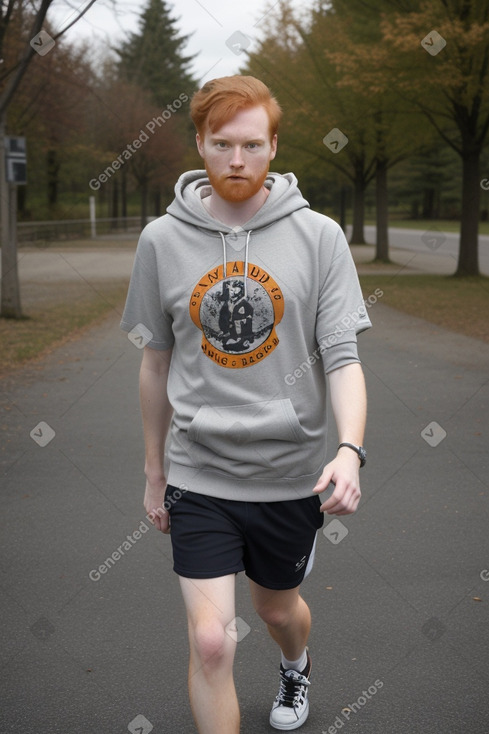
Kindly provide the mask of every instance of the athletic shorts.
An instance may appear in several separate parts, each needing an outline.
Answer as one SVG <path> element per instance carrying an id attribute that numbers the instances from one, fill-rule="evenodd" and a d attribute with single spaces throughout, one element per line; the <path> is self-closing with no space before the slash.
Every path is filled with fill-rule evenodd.
<path id="1" fill-rule="evenodd" d="M 213 578 L 244 571 L 249 578 L 264 587 L 272 589 L 292 589 L 300 584 L 312 567 L 317 530 L 323 525 L 324 517 L 320 510 L 321 501 L 317 494 L 305 499 L 271 502 L 244 502 L 211 497 L 188 491 L 183 493 L 176 487 L 168 485 L 165 498 L 170 516 L 174 571 L 180 576 L 198 579 Z"/>

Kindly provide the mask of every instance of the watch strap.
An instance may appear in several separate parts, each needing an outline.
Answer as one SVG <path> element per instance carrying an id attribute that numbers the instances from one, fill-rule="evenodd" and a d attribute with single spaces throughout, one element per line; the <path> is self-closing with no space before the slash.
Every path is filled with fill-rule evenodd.
<path id="1" fill-rule="evenodd" d="M 357 446 L 351 443 L 347 442 L 343 442 L 339 444 L 338 449 L 344 446 L 349 448 L 353 450 L 358 455 L 360 462 L 360 467 L 364 466 L 366 462 L 366 452 L 364 448 L 360 446 Z"/>

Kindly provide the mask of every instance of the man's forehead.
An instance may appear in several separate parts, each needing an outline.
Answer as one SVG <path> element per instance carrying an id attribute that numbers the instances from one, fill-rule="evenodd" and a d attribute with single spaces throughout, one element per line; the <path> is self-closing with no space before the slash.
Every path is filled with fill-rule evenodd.
<path id="1" fill-rule="evenodd" d="M 230 137 L 238 135 L 250 139 L 267 139 L 269 136 L 269 120 L 266 110 L 261 106 L 251 107 L 240 110 L 231 118 L 221 125 L 216 127 L 211 131 L 208 127 L 205 135 L 213 138 Z"/>

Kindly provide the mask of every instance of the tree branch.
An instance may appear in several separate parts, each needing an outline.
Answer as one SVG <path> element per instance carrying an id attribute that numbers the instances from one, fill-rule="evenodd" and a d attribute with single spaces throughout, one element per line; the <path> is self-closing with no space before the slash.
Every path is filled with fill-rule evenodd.
<path id="1" fill-rule="evenodd" d="M 28 44 L 20 61 L 15 68 L 15 72 L 13 76 L 3 92 L 0 96 L 0 118 L 3 117 L 14 94 L 22 78 L 26 71 L 32 57 L 35 52 L 33 48 Z M 34 20 L 30 35 L 30 39 L 36 36 L 41 30 L 48 10 L 54 0 L 43 0 Z"/>
<path id="2" fill-rule="evenodd" d="M 0 119 L 4 116 L 7 109 L 30 63 L 35 51 L 29 43 L 28 43 L 21 59 L 7 74 L 14 73 L 0 97 Z M 41 30 L 48 10 L 54 0 L 42 0 L 41 5 L 36 15 L 30 32 L 29 41 L 37 35 Z M 77 17 L 67 26 L 64 29 L 54 36 L 53 40 L 57 39 L 61 36 L 71 27 L 92 7 L 96 0 L 91 0 L 85 9 L 79 13 Z"/>
<path id="3" fill-rule="evenodd" d="M 78 16 L 61 31 L 52 38 L 56 40 L 81 19 L 86 13 L 94 4 L 97 0 L 91 0 L 84 10 L 80 12 Z"/>

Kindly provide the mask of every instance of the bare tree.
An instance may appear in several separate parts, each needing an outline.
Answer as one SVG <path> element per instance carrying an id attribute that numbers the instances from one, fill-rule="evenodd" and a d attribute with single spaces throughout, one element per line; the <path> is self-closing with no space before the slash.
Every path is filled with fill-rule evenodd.
<path id="1" fill-rule="evenodd" d="M 26 0 L 10 0 L 0 3 L 0 60 L 4 60 L 5 48 L 11 33 L 18 31 L 20 19 L 24 14 L 29 22 L 27 36 L 22 38 L 18 59 L 5 69 L 0 76 L 0 215 L 2 230 L 2 252 L 1 295 L 0 316 L 8 318 L 22 318 L 17 260 L 17 242 L 10 230 L 11 213 L 12 205 L 15 201 L 16 191 L 13 185 L 8 185 L 5 179 L 5 134 L 8 109 L 35 54 L 46 53 L 51 45 L 81 18 L 97 0 L 91 0 L 83 10 L 74 12 L 74 19 L 64 28 L 52 37 L 43 29 L 48 11 L 55 0 L 41 0 L 37 3 Z"/>

